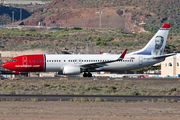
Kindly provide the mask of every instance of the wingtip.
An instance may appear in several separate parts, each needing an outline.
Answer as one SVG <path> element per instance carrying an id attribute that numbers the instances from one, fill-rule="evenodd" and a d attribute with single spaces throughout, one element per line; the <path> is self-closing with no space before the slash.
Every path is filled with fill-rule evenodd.
<path id="1" fill-rule="evenodd" d="M 170 28 L 170 24 L 165 24 L 160 28 Z"/>

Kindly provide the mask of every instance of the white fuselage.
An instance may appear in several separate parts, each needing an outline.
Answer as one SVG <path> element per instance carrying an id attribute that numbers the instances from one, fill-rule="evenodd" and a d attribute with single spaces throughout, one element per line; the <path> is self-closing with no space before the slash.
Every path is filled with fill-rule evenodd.
<path id="1" fill-rule="evenodd" d="M 79 66 L 87 64 L 102 62 L 106 61 L 115 60 L 119 57 L 119 54 L 102 55 L 96 54 L 79 54 L 65 55 L 61 55 L 55 54 L 57 55 L 51 54 L 47 54 L 46 57 L 45 67 L 45 71 L 62 71 L 63 67 L 67 65 L 74 66 Z M 106 63 L 106 65 L 95 69 L 90 71 L 121 71 L 134 69 L 152 65 L 159 62 L 164 61 L 164 58 L 160 59 L 152 59 L 152 56 L 150 55 L 129 55 L 127 54 L 123 60 L 110 63 Z"/>

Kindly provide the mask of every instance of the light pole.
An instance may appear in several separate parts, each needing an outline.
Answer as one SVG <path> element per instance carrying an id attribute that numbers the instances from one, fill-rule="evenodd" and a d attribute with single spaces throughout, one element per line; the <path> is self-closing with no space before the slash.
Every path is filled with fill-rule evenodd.
<path id="1" fill-rule="evenodd" d="M 20 22 L 22 19 L 22 9 L 20 9 Z"/>
<path id="2" fill-rule="evenodd" d="M 100 9 L 100 23 L 99 24 L 101 30 L 101 17 L 102 11 Z"/>
<path id="3" fill-rule="evenodd" d="M 61 27 L 61 19 L 60 21 L 60 29 Z"/>
<path id="4" fill-rule="evenodd" d="M 12 24 L 14 21 L 14 11 L 12 11 Z"/>
<path id="5" fill-rule="evenodd" d="M 99 29 L 101 29 L 101 17 L 102 11 L 100 9 L 100 12 L 95 12 L 100 14 L 99 25 Z"/>
<path id="6" fill-rule="evenodd" d="M 87 53 L 88 55 L 88 44 L 92 42 L 87 40 L 86 39 L 86 43 Z"/>

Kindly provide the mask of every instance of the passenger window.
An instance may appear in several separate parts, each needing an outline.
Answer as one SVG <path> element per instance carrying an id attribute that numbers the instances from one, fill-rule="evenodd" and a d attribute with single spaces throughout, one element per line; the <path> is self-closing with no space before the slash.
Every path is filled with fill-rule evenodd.
<path id="1" fill-rule="evenodd" d="M 61 62 L 61 60 L 58 61 Z"/>
<path id="2" fill-rule="evenodd" d="M 63 61 L 66 62 L 66 60 Z"/>

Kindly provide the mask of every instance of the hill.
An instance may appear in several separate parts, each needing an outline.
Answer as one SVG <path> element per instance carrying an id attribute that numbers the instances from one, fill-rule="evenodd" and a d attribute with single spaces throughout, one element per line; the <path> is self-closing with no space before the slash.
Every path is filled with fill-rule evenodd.
<path id="1" fill-rule="evenodd" d="M 15 22 L 20 20 L 20 10 L 23 10 L 21 11 L 22 13 L 22 20 L 27 18 L 33 14 L 33 13 L 43 11 L 43 7 L 44 9 L 45 5 L 32 4 L 22 5 L 15 4 L 11 5 L 0 5 L 0 24 L 8 24 L 12 22 L 12 12 L 14 12 L 14 20 Z"/>
<path id="2" fill-rule="evenodd" d="M 152 32 L 156 32 L 163 23 L 171 23 L 171 28 L 170 32 L 179 33 L 178 29 L 180 26 L 180 20 L 179 22 L 180 14 L 180 9 L 178 8 L 179 0 L 55 0 L 47 5 L 42 12 L 38 12 L 34 13 L 31 17 L 23 21 L 25 25 L 37 25 L 38 22 L 41 21 L 43 25 L 47 26 L 76 27 L 95 29 L 99 28 L 100 15 L 96 12 L 102 11 L 101 20 L 101 28 L 117 29 L 129 31 L 134 32 L 140 31 L 139 24 L 143 19 L 146 24 L 144 29 Z"/>

